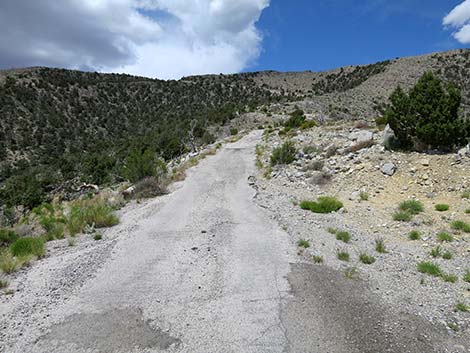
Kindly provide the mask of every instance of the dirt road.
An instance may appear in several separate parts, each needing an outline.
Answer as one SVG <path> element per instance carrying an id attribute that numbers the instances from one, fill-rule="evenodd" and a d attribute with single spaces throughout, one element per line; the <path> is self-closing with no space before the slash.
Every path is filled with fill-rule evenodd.
<path id="1" fill-rule="evenodd" d="M 417 318 L 385 308 L 367 289 L 367 284 L 357 280 L 348 280 L 342 274 L 321 266 L 297 263 L 296 247 L 271 216 L 270 212 L 256 205 L 253 199 L 256 192 L 248 183 L 248 176 L 255 174 L 254 149 L 261 132 L 254 132 L 238 142 L 225 147 L 216 155 L 203 160 L 170 195 L 123 210 L 121 224 L 105 233 L 106 241 L 97 247 L 93 242 L 80 244 L 72 253 L 57 254 L 36 263 L 31 270 L 18 276 L 18 292 L 13 297 L 0 299 L 1 351 L 14 353 L 135 352 L 319 352 L 371 352 L 458 352 L 466 347 L 451 341 L 447 333 Z"/>

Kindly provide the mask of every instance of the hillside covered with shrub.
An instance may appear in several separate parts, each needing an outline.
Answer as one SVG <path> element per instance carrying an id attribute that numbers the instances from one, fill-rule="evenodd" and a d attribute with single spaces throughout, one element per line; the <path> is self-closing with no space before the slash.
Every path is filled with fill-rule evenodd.
<path id="1" fill-rule="evenodd" d="M 78 178 L 82 182 L 105 184 L 129 178 L 125 166 L 127 158 L 135 158 L 135 154 L 156 155 L 167 160 L 186 152 L 198 145 L 214 142 L 217 128 L 243 112 L 254 109 L 260 105 L 281 100 L 280 96 L 258 87 L 249 75 L 225 75 L 192 77 L 176 81 L 164 81 L 126 75 L 93 73 L 58 69 L 34 68 L 0 72 L 0 191 L 0 203 L 10 206 L 21 204 L 31 208 L 40 204 L 48 193 L 65 181 Z"/>

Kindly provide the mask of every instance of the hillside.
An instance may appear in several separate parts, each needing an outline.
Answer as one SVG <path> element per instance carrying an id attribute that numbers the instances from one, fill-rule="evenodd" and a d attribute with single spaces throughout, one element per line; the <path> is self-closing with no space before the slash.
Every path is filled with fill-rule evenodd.
<path id="1" fill-rule="evenodd" d="M 453 82 L 462 90 L 463 110 L 466 115 L 470 115 L 470 59 L 470 49 L 436 53 L 414 57 L 401 58 L 362 66 L 350 66 L 324 72 L 299 72 L 295 73 L 261 72 L 255 74 L 254 80 L 262 87 L 281 94 L 293 94 L 302 99 L 301 108 L 319 117 L 334 118 L 373 119 L 382 114 L 384 104 L 386 104 L 391 93 L 399 85 L 407 89 L 414 84 L 425 71 L 432 71 L 447 82 Z"/>
<path id="2" fill-rule="evenodd" d="M 218 131 L 216 127 L 222 125 L 240 113 L 280 98 L 258 87 L 253 80 L 245 76 L 194 77 L 179 81 L 163 81 L 125 75 L 103 74 L 44 68 L 32 68 L 0 72 L 0 183 L 5 182 L 13 195 L 3 195 L 2 202 L 10 205 L 27 203 L 31 206 L 40 202 L 44 193 L 55 188 L 63 181 L 78 177 L 81 181 L 101 184 L 122 180 L 122 164 L 132 149 L 151 149 L 167 160 L 188 151 L 198 145 L 213 142 Z M 33 189 L 31 199 L 26 200 L 16 193 L 18 188 Z"/>
<path id="3" fill-rule="evenodd" d="M 373 119 L 380 116 L 391 92 L 399 85 L 410 87 L 424 71 L 433 71 L 446 80 L 456 83 L 462 90 L 464 114 L 468 116 L 470 107 L 470 50 L 460 50 L 393 60 L 364 66 L 346 67 L 326 72 L 312 72 L 290 73 L 264 72 L 230 75 L 214 75 L 187 77 L 177 81 L 165 81 L 125 75 L 84 72 L 59 69 L 39 68 L 0 71 L 0 182 L 3 186 L 0 193 L 0 203 L 9 205 L 24 204 L 31 206 L 40 202 L 52 191 L 68 180 L 100 184 L 111 183 L 125 179 L 121 171 L 126 158 L 132 150 L 152 150 L 167 160 L 228 134 L 231 120 L 248 112 L 258 111 L 265 122 L 270 114 L 283 114 L 289 112 L 295 104 L 317 119 Z M 30 193 L 28 199 L 21 196 Z"/>

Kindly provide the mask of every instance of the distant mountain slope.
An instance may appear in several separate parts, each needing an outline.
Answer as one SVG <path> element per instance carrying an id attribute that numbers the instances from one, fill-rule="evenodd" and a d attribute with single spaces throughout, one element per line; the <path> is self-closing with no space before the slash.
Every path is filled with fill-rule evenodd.
<path id="1" fill-rule="evenodd" d="M 303 108 L 327 117 L 346 118 L 373 118 L 381 114 L 381 109 L 394 89 L 399 85 L 406 88 L 412 87 L 425 71 L 432 71 L 448 82 L 452 82 L 458 85 L 462 92 L 463 104 L 463 112 L 470 117 L 470 49 L 465 49 L 413 57 L 402 58 L 369 65 L 346 67 L 324 72 L 303 72 L 295 73 L 262 72 L 255 74 L 254 79 L 262 87 L 281 94 L 295 94 L 304 100 Z"/>

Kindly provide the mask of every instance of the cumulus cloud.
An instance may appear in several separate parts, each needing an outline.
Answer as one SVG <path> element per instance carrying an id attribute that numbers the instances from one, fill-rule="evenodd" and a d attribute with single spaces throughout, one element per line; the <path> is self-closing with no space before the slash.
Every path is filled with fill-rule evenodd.
<path id="1" fill-rule="evenodd" d="M 258 57 L 261 49 L 262 36 L 255 26 L 262 12 L 269 4 L 269 0 L 65 0 L 61 1 L 51 0 L 32 1 L 28 0 L 1 0 L 0 5 L 0 68 L 20 67 L 42 65 L 112 72 L 124 72 L 132 74 L 163 78 L 176 78 L 191 74 L 239 72 Z"/>
<path id="2" fill-rule="evenodd" d="M 466 0 L 457 6 L 444 18 L 443 23 L 445 27 L 451 27 L 456 29 L 453 34 L 454 38 L 463 44 L 470 44 L 470 0 Z"/>

